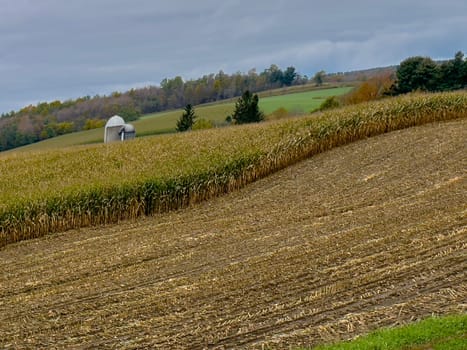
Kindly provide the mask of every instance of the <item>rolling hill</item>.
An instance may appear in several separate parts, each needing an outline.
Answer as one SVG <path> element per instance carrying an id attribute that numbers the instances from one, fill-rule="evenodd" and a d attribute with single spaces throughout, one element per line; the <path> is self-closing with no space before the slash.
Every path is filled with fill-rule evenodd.
<path id="1" fill-rule="evenodd" d="M 112 348 L 131 349 L 148 348 L 193 349 L 216 348 L 283 348 L 312 345 L 352 337 L 383 326 L 401 324 L 434 314 L 465 313 L 467 294 L 466 270 L 467 224 L 466 210 L 467 120 L 461 119 L 424 125 L 369 138 L 319 154 L 229 194 L 176 211 L 105 226 L 78 229 L 8 245 L 0 250 L 0 348 Z"/>
<path id="2" fill-rule="evenodd" d="M 281 107 L 285 108 L 291 115 L 306 114 L 315 109 L 329 96 L 340 95 L 344 94 L 350 91 L 353 87 L 349 86 L 325 88 L 316 89 L 315 87 L 305 86 L 275 90 L 260 93 L 260 106 L 263 111 L 268 114 Z M 92 130 L 77 132 L 56 137 L 1 153 L 4 154 L 18 152 L 47 150 L 86 144 L 103 143 L 104 128 L 99 128 Z M 137 136 L 143 136 L 175 132 L 176 122 L 182 114 L 182 110 L 174 110 L 170 111 L 145 115 L 138 120 L 131 123 L 137 128 Z M 198 117 L 210 120 L 216 124 L 221 124 L 225 122 L 226 117 L 232 113 L 234 109 L 236 99 L 197 106 L 195 106 Z"/>

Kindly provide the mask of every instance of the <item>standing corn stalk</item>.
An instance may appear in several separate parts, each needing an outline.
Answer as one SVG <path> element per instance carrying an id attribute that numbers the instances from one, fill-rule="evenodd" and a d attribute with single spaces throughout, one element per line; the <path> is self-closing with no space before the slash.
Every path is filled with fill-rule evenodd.
<path id="1" fill-rule="evenodd" d="M 447 93 L 403 96 L 361 105 L 351 106 L 303 118 L 192 133 L 141 139 L 131 143 L 105 144 L 60 151 L 0 157 L 0 247 L 11 242 L 37 237 L 67 229 L 114 222 L 125 219 L 162 212 L 183 207 L 241 187 L 248 183 L 310 156 L 337 146 L 367 137 L 412 126 L 458 118 L 467 118 L 467 92 Z M 195 148 L 197 152 L 185 152 Z"/>

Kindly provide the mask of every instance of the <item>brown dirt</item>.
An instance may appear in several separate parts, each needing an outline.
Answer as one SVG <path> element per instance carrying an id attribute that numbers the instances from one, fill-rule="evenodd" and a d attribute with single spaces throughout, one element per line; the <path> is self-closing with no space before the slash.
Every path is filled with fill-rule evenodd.
<path id="1" fill-rule="evenodd" d="M 76 230 L 7 246 L 0 250 L 0 348 L 117 348 L 122 349 L 157 348 L 171 349 L 234 348 L 286 348 L 349 338 L 379 327 L 399 324 L 434 314 L 467 312 L 467 143 L 467 119 L 409 129 L 380 136 L 335 149 L 288 168 L 235 193 L 180 211 L 113 226 Z"/>

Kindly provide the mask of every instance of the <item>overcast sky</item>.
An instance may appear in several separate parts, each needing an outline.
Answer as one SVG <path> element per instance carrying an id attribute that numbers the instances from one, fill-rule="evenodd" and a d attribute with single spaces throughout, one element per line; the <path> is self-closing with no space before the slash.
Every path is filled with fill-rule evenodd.
<path id="1" fill-rule="evenodd" d="M 254 67 L 260 72 L 274 63 L 283 69 L 293 65 L 299 73 L 311 76 L 317 71 L 338 72 L 398 64 L 404 58 L 417 55 L 428 56 L 435 59 L 452 58 L 457 51 L 467 51 L 467 0 L 393 0 L 389 1 L 367 0 L 163 0 L 0 0 L 0 113 L 18 109 L 32 103 L 106 94 L 149 85 L 158 85 L 162 79 L 179 75 L 186 79 L 194 79 L 221 70 L 230 74 L 238 71 L 245 72 Z"/>

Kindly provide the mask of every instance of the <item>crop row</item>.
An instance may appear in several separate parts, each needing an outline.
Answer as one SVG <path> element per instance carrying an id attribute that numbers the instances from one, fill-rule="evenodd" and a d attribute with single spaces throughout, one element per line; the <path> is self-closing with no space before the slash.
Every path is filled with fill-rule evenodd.
<path id="1" fill-rule="evenodd" d="M 363 138 L 395 130 L 431 122 L 467 117 L 467 92 L 438 94 L 410 95 L 326 112 L 305 117 L 251 125 L 165 136 L 138 139 L 131 142 L 80 147 L 70 149 L 44 152 L 6 155 L 0 158 L 0 246 L 10 243 L 72 228 L 115 222 L 179 208 L 228 192 L 293 163 L 325 150 Z"/>

